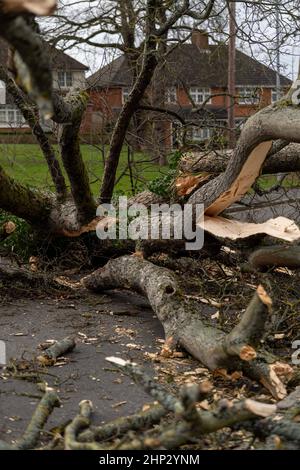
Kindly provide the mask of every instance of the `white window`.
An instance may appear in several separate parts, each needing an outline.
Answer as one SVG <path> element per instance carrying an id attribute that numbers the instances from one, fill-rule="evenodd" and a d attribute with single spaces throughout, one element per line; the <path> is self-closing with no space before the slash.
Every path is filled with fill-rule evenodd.
<path id="1" fill-rule="evenodd" d="M 191 87 L 189 91 L 191 98 L 195 104 L 203 104 L 205 101 L 207 105 L 208 104 L 211 103 L 210 94 L 211 96 L 211 90 L 208 88 Z"/>
<path id="2" fill-rule="evenodd" d="M 271 103 L 274 103 L 280 99 L 284 96 L 284 92 L 281 88 L 279 91 L 279 96 L 276 95 L 278 95 L 277 90 L 276 88 L 275 88 L 271 90 Z"/>
<path id="3" fill-rule="evenodd" d="M 250 105 L 258 104 L 260 100 L 260 95 L 259 91 L 257 87 L 242 87 L 238 89 L 239 95 L 239 104 Z"/>
<path id="4" fill-rule="evenodd" d="M 177 101 L 177 92 L 176 87 L 168 87 L 166 91 L 166 102 L 169 104 L 175 104 Z"/>
<path id="5" fill-rule="evenodd" d="M 124 87 L 122 90 L 122 99 L 123 105 L 128 99 L 129 95 L 131 91 L 131 88 L 129 87 Z"/>
<path id="6" fill-rule="evenodd" d="M 25 122 L 24 118 L 20 110 L 16 108 L 10 107 L 2 107 L 4 108 L 0 108 L 0 125 L 10 127 L 8 126 L 15 127 L 22 126 Z"/>
<path id="7" fill-rule="evenodd" d="M 59 87 L 63 88 L 72 87 L 73 81 L 73 76 L 71 71 L 58 71 L 58 83 Z"/>
<path id="8" fill-rule="evenodd" d="M 213 133 L 213 129 L 211 128 L 199 128 L 193 127 L 191 130 L 190 137 L 192 141 L 203 141 L 207 140 L 212 137 Z"/>
<path id="9" fill-rule="evenodd" d="M 4 82 L 0 80 L 0 105 L 6 104 L 6 86 Z"/>

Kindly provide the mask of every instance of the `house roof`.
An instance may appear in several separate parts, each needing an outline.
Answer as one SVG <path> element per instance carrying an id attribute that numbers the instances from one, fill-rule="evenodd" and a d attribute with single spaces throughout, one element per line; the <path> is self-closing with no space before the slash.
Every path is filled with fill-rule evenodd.
<path id="1" fill-rule="evenodd" d="M 162 75 L 167 86 L 178 86 L 183 83 L 187 86 L 218 87 L 227 87 L 228 51 L 227 45 L 209 45 L 207 49 L 200 50 L 195 44 L 191 44 L 185 43 L 173 49 L 167 56 L 165 63 L 162 67 Z M 272 87 L 276 86 L 276 72 L 262 63 L 239 50 L 236 50 L 236 86 L 261 86 Z M 124 54 L 116 59 L 106 66 L 102 68 L 88 78 L 89 85 L 101 88 L 107 87 L 130 86 L 134 77 Z M 281 86 L 288 86 L 292 83 L 287 77 L 281 75 Z"/>
<path id="2" fill-rule="evenodd" d="M 88 71 L 90 67 L 88 67 L 67 54 L 61 50 L 60 50 L 45 42 L 45 47 L 50 58 L 53 70 L 57 70 L 64 69 L 76 71 Z M 6 41 L 1 38 L 0 41 L 0 61 L 1 65 L 7 65 L 8 51 L 9 47 Z"/>

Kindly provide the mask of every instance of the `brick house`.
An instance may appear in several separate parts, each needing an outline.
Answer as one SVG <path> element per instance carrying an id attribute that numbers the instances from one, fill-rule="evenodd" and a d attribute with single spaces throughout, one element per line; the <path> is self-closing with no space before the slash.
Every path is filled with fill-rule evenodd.
<path id="1" fill-rule="evenodd" d="M 164 107 L 179 114 L 188 124 L 188 139 L 194 142 L 202 142 L 213 136 L 220 127 L 223 134 L 227 121 L 227 110 L 231 99 L 226 95 L 227 87 L 228 49 L 227 45 L 210 45 L 207 32 L 193 31 L 190 43 L 183 43 L 169 52 L 163 65 L 159 66 L 146 97 L 147 102 L 153 105 L 153 87 L 157 86 L 164 90 Z M 85 122 L 85 132 L 98 134 L 110 129 L 128 96 L 133 82 L 133 75 L 125 56 L 122 55 L 98 71 L 88 78 L 90 89 L 90 105 Z M 258 109 L 276 101 L 276 74 L 273 70 L 237 49 L 236 54 L 236 94 L 235 113 L 237 126 Z M 174 119 L 167 114 L 154 117 L 153 113 L 147 112 L 149 121 L 156 119 L 163 122 L 163 134 L 164 146 L 170 148 L 176 145 L 181 125 L 178 120 Z M 281 75 L 280 80 L 282 89 L 289 87 L 291 83 L 289 79 Z"/>
<path id="2" fill-rule="evenodd" d="M 55 89 L 60 91 L 64 96 L 72 88 L 81 88 L 86 85 L 86 80 L 85 75 L 89 68 L 70 56 L 46 43 L 45 43 L 52 65 L 53 80 Z M 29 130 L 20 111 L 14 103 L 13 98 L 7 93 L 5 83 L 0 80 L 0 133 L 3 134 L 19 132 L 27 133 Z M 0 64 L 6 66 L 8 62 L 9 47 L 5 41 L 0 39 Z"/>

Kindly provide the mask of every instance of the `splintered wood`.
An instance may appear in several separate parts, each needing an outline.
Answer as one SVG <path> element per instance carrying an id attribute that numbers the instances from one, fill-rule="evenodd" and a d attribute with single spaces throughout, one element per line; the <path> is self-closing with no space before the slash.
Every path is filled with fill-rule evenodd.
<path id="1" fill-rule="evenodd" d="M 212 217 L 205 215 L 203 221 L 198 221 L 197 225 L 206 231 L 220 238 L 235 240 L 252 236 L 258 234 L 265 234 L 284 241 L 293 242 L 300 239 L 300 230 L 293 220 L 283 217 L 279 217 L 272 219 L 260 224 L 243 222 L 218 216 Z"/>

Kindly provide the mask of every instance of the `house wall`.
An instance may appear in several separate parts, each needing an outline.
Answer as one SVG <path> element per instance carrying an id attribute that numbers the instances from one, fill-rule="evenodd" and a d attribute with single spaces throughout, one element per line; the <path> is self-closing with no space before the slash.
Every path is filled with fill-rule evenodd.
<path id="1" fill-rule="evenodd" d="M 73 83 L 72 88 L 82 88 L 84 87 L 86 83 L 85 73 L 86 72 L 82 71 L 71 70 L 72 74 L 72 79 Z M 68 90 L 68 87 L 60 87 L 58 81 L 58 74 L 57 70 L 52 72 L 53 76 L 53 85 L 55 89 L 61 89 Z M 66 69 L 66 71 L 70 71 L 68 70 Z"/>

